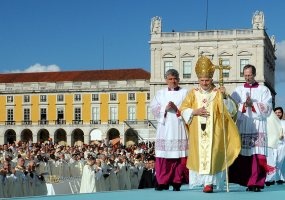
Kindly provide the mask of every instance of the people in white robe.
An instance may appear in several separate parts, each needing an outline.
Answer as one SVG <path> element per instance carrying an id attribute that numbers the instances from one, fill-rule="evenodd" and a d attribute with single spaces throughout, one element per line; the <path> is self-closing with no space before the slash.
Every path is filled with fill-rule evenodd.
<path id="1" fill-rule="evenodd" d="M 10 148 L 9 149 L 7 144 L 6 144 L 3 145 L 3 150 L 2 154 L 3 158 L 4 158 L 8 156 L 12 158 L 13 156 L 12 150 Z"/>
<path id="2" fill-rule="evenodd" d="M 84 162 L 81 161 L 79 155 L 75 154 L 74 154 L 70 160 L 69 162 L 70 168 L 70 176 L 73 177 L 81 177 L 82 175 L 83 168 L 84 166 Z"/>
<path id="3" fill-rule="evenodd" d="M 144 150 L 139 146 L 134 146 L 136 147 L 134 151 L 135 154 L 140 154 L 144 153 Z"/>
<path id="4" fill-rule="evenodd" d="M 28 180 L 27 176 L 28 172 L 26 169 L 25 164 L 25 160 L 21 157 L 19 158 L 18 159 L 17 165 L 15 168 L 15 174 L 16 178 L 14 181 L 13 196 L 15 197 L 19 197 L 28 196 L 29 194 L 29 187 Z"/>
<path id="5" fill-rule="evenodd" d="M 125 155 L 119 155 L 118 160 L 118 168 L 119 170 L 117 174 L 118 177 L 119 187 L 120 190 L 129 190 L 131 189 L 130 174 L 129 165 L 128 163 Z"/>
<path id="6" fill-rule="evenodd" d="M 243 67 L 243 74 L 245 81 L 244 85 L 238 86 L 231 95 L 238 105 L 238 111 L 236 123 L 238 127 L 241 138 L 242 147 L 239 155 L 232 166 L 229 169 L 229 179 L 231 183 L 235 183 L 247 187 L 245 191 L 256 192 L 260 192 L 264 187 L 267 174 L 272 172 L 275 168 L 271 166 L 267 161 L 267 153 L 268 147 L 274 147 L 274 145 L 270 146 L 275 142 L 270 142 L 274 135 L 275 138 L 275 131 L 268 131 L 267 127 L 268 125 L 268 119 L 272 113 L 272 97 L 270 89 L 263 84 L 258 83 L 255 79 L 257 75 L 256 67 L 250 64 L 248 64 Z M 278 135 L 276 141 L 278 140 Z"/>
<path id="7" fill-rule="evenodd" d="M 103 154 L 99 155 L 99 156 L 101 160 L 101 164 L 102 174 L 104 181 L 105 186 L 104 186 L 106 191 L 111 191 L 111 186 L 110 188 L 111 183 L 110 178 L 110 174 L 112 169 L 110 165 L 108 165 L 108 161 L 106 155 Z"/>
<path id="8" fill-rule="evenodd" d="M 129 167 L 130 171 L 130 175 L 131 189 L 138 189 L 139 183 L 139 178 L 138 176 L 139 170 L 133 162 L 130 162 L 130 166 Z"/>
<path id="9" fill-rule="evenodd" d="M 4 162 L 3 160 L 3 165 L 0 171 L 0 181 L 1 186 L 0 187 L 1 189 L 0 198 L 9 198 L 13 196 L 14 181 L 16 177 L 15 176 L 15 171 L 11 166 L 11 165 L 8 160 L 7 162 L 6 159 Z"/>
<path id="10" fill-rule="evenodd" d="M 50 175 L 51 175 L 51 168 L 50 163 L 48 158 L 44 156 L 38 156 L 39 161 L 38 161 L 36 170 L 37 172 L 37 174 L 42 175 L 46 178 Z"/>
<path id="11" fill-rule="evenodd" d="M 59 160 L 56 161 L 55 165 L 57 173 L 57 174 L 60 178 L 65 179 L 70 177 L 70 170 L 68 162 L 65 160 L 65 156 L 62 152 L 60 155 L 59 153 Z"/>
<path id="12" fill-rule="evenodd" d="M 92 193 L 97 192 L 96 182 L 97 182 L 100 177 L 101 179 L 102 173 L 102 172 L 96 165 L 96 158 L 92 155 L 88 155 L 87 158 L 87 162 L 83 169 L 82 179 L 81 180 L 80 193 Z"/>
<path id="13" fill-rule="evenodd" d="M 30 184 L 29 191 L 29 196 L 37 196 L 46 195 L 47 193 L 47 188 L 46 184 L 44 180 L 44 176 L 36 172 L 36 164 L 34 160 L 30 160 L 28 165 L 27 167 L 27 171 L 29 172 L 27 176 L 28 182 Z"/>
<path id="14" fill-rule="evenodd" d="M 110 155 L 110 156 L 107 163 L 108 165 L 108 170 L 110 170 L 109 175 L 109 183 L 110 181 L 109 190 L 112 191 L 119 190 L 119 185 L 118 178 L 117 174 L 119 170 L 118 167 L 117 163 L 115 161 L 115 157 L 114 155 Z"/>
<path id="15" fill-rule="evenodd" d="M 50 172 L 51 174 L 49 175 L 57 175 L 56 160 L 55 155 L 51 154 L 53 155 L 50 155 L 50 157 L 48 161 L 50 168 Z"/>
<path id="16" fill-rule="evenodd" d="M 277 184 L 283 184 L 285 181 L 285 166 L 284 162 L 285 158 L 285 121 L 283 118 L 283 108 L 281 107 L 276 107 L 274 110 L 275 113 L 280 120 L 282 128 L 282 133 L 280 133 L 280 138 L 277 149 L 276 160 L 276 175 L 275 179 Z"/>
<path id="17" fill-rule="evenodd" d="M 143 156 L 142 155 L 144 154 L 137 154 L 135 157 L 135 161 L 134 163 L 136 167 L 138 170 L 138 180 L 140 181 L 142 175 L 144 170 L 145 164 L 143 160 Z"/>
<path id="18" fill-rule="evenodd" d="M 276 145 L 270 146 L 267 147 L 267 153 L 266 157 L 267 161 L 267 164 L 273 168 L 275 169 L 267 173 L 265 181 L 265 185 L 268 186 L 274 185 L 276 181 L 277 171 L 281 172 L 277 169 L 277 164 L 278 150 L 282 149 L 282 139 L 281 137 L 277 143 L 276 141 Z M 281 136 L 283 131 L 282 130 L 281 122 L 277 115 L 272 110 L 272 112 L 268 118 L 267 119 L 267 128 L 268 132 L 277 132 L 279 137 Z"/>
<path id="19" fill-rule="evenodd" d="M 183 177 L 183 173 L 186 169 L 186 162 L 188 151 L 188 145 L 187 132 L 185 123 L 180 114 L 179 108 L 183 100 L 187 94 L 187 89 L 182 88 L 178 85 L 180 80 L 178 71 L 174 69 L 170 69 L 166 71 L 164 76 L 167 86 L 157 91 L 150 104 L 151 111 L 158 123 L 156 131 L 155 147 L 156 161 L 156 176 L 158 184 L 155 189 L 159 191 L 164 190 L 169 190 L 169 186 L 172 185 L 174 191 L 179 191 L 182 184 Z"/>
<path id="20" fill-rule="evenodd" d="M 98 179 L 96 183 L 97 192 L 106 191 L 105 182 L 105 177 L 104 179 L 103 174 L 101 160 L 100 158 L 96 158 L 96 167 L 101 174 L 101 176 L 98 176 Z"/>

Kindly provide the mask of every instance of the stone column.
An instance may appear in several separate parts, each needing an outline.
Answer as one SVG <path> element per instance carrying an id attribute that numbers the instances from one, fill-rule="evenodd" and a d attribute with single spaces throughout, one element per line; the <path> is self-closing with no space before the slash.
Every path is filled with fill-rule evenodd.
<path id="1" fill-rule="evenodd" d="M 85 132 L 84 137 L 84 144 L 89 144 L 90 142 L 90 137 L 89 133 L 86 134 Z"/>

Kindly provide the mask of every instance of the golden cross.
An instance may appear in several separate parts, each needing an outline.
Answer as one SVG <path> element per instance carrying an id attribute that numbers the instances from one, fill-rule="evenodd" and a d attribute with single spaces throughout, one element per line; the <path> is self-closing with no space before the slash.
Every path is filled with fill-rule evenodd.
<path id="1" fill-rule="evenodd" d="M 232 67 L 228 66 L 224 66 L 222 63 L 223 59 L 222 61 L 222 58 L 219 58 L 219 65 L 214 67 L 216 68 L 214 69 L 218 69 L 219 71 L 219 85 L 222 86 L 223 86 L 223 70 L 227 69 L 228 70 Z"/>

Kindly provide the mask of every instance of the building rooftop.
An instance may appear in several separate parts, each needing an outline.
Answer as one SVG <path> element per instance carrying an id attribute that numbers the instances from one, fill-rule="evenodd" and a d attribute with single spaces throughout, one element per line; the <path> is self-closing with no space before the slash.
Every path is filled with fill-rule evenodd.
<path id="1" fill-rule="evenodd" d="M 150 78 L 150 73 L 140 68 L 134 69 L 121 69 L 101 70 L 97 70 L 75 71 L 71 71 L 49 72 L 43 72 L 21 73 L 14 73 L 0 74 L 0 83 L 9 83 L 30 82 L 63 82 L 67 81 L 80 82 L 88 81 L 109 80 L 113 81 L 118 80 L 132 80 L 136 79 L 149 80 Z"/>

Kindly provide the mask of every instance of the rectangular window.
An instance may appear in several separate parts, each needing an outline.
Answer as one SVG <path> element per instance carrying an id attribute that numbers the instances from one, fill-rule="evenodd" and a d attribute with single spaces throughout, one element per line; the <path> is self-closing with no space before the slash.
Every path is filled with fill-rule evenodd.
<path id="1" fill-rule="evenodd" d="M 73 82 L 73 88 L 81 88 L 82 84 L 82 82 Z"/>
<path id="2" fill-rule="evenodd" d="M 135 106 L 129 106 L 128 109 L 128 120 L 131 120 L 132 121 L 136 119 L 136 111 Z"/>
<path id="3" fill-rule="evenodd" d="M 77 107 L 78 108 L 74 108 L 74 120 L 78 121 L 81 120 L 81 108 Z"/>
<path id="4" fill-rule="evenodd" d="M 47 109 L 45 108 L 40 108 L 40 120 L 47 120 Z"/>
<path id="5" fill-rule="evenodd" d="M 99 101 L 99 94 L 92 94 L 92 101 Z"/>
<path id="6" fill-rule="evenodd" d="M 74 101 L 76 102 L 80 102 L 81 100 L 81 94 L 74 94 Z"/>
<path id="7" fill-rule="evenodd" d="M 117 99 L 117 94 L 115 93 L 110 93 L 110 101 L 116 101 Z"/>
<path id="8" fill-rule="evenodd" d="M 13 103 L 13 96 L 7 96 L 7 103 Z"/>
<path id="9" fill-rule="evenodd" d="M 24 108 L 24 121 L 30 121 L 30 109 L 28 108 Z"/>
<path id="10" fill-rule="evenodd" d="M 192 62 L 190 61 L 183 61 L 183 78 L 191 78 L 192 66 Z"/>
<path id="11" fill-rule="evenodd" d="M 56 83 L 56 89 L 63 89 L 64 87 L 64 83 Z"/>
<path id="12" fill-rule="evenodd" d="M 167 71 L 170 69 L 173 69 L 173 62 L 171 61 L 165 61 L 164 64 L 164 75 L 166 72 Z"/>
<path id="13" fill-rule="evenodd" d="M 47 96 L 45 95 L 40 95 L 40 102 L 47 102 Z"/>
<path id="14" fill-rule="evenodd" d="M 58 109 L 57 107 L 57 119 L 59 120 L 63 120 L 64 118 L 64 108 L 59 107 Z"/>
<path id="15" fill-rule="evenodd" d="M 249 59 L 240 59 L 240 77 L 243 77 L 244 76 L 243 71 L 243 67 L 248 64 L 249 64 Z"/>
<path id="16" fill-rule="evenodd" d="M 30 96 L 28 95 L 24 95 L 24 103 L 29 103 L 30 101 Z"/>
<path id="17" fill-rule="evenodd" d="M 111 106 L 110 109 L 110 120 L 114 121 L 117 120 L 117 107 L 115 107 Z"/>
<path id="18" fill-rule="evenodd" d="M 13 114 L 13 112 L 14 114 L 13 109 L 7 109 L 7 121 L 13 121 L 14 119 Z"/>
<path id="19" fill-rule="evenodd" d="M 130 101 L 134 101 L 135 99 L 135 93 L 128 93 L 128 100 Z"/>
<path id="20" fill-rule="evenodd" d="M 64 95 L 62 94 L 58 94 L 57 97 L 57 102 L 63 102 L 64 100 Z"/>
<path id="21" fill-rule="evenodd" d="M 99 120 L 100 120 L 100 108 L 98 107 L 93 107 L 92 110 L 92 120 L 96 121 Z"/>
<path id="22" fill-rule="evenodd" d="M 223 59 L 222 61 L 222 65 L 225 66 L 230 66 L 230 60 L 228 59 Z M 231 70 L 227 69 L 223 69 L 223 77 L 224 77 L 228 78 L 229 76 L 229 71 Z"/>
<path id="23" fill-rule="evenodd" d="M 150 99 L 150 93 L 148 91 L 147 95 L 147 99 L 145 100 L 149 101 Z"/>
<path id="24" fill-rule="evenodd" d="M 147 119 L 150 119 L 150 113 L 151 115 L 150 107 L 151 106 L 147 106 Z"/>

